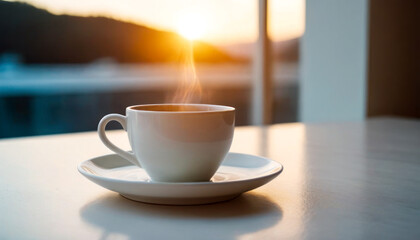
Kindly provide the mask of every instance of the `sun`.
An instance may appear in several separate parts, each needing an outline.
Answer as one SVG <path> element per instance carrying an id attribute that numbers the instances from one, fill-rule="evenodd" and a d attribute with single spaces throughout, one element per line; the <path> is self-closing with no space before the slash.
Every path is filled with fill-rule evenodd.
<path id="1" fill-rule="evenodd" d="M 177 27 L 177 32 L 184 37 L 192 41 L 192 40 L 196 40 L 202 37 L 205 32 L 206 26 L 206 22 L 202 15 L 199 14 L 195 12 L 186 12 L 179 16 L 178 19 L 176 27 Z"/>

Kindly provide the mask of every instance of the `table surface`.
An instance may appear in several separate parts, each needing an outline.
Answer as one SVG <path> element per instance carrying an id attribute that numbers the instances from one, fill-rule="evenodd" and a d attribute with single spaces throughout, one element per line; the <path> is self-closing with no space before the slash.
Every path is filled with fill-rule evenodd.
<path id="1" fill-rule="evenodd" d="M 284 164 L 284 172 L 267 185 L 246 193 L 231 201 L 222 203 L 198 206 L 165 206 L 140 203 L 128 200 L 85 179 L 76 169 L 78 162 L 111 152 L 101 144 L 95 132 L 0 140 L 0 239 L 227 239 L 420 239 L 420 121 L 388 118 L 380 118 L 356 123 L 294 124 L 282 124 L 265 127 L 237 127 L 231 151 L 265 156 Z M 110 131 L 109 137 L 127 148 L 129 144 L 124 131 Z"/>

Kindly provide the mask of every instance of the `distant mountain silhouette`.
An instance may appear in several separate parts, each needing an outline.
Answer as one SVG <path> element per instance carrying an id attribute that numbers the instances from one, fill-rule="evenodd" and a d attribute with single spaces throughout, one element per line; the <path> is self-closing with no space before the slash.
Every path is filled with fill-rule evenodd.
<path id="1" fill-rule="evenodd" d="M 65 15 L 54 15 L 45 10 L 39 9 L 25 3 L 0 1 L 0 53 L 16 53 L 20 55 L 25 63 L 86 63 L 102 58 L 112 58 L 119 62 L 125 63 L 132 62 L 167 62 L 179 60 L 188 42 L 175 33 L 155 30 L 147 27 L 103 17 L 80 17 Z M 232 57 L 220 50 L 208 44 L 197 41 L 194 45 L 194 53 L 196 61 L 203 62 L 214 62 L 233 61 Z"/>
<path id="2" fill-rule="evenodd" d="M 299 48 L 300 38 L 295 38 L 290 40 L 275 42 L 273 43 L 273 47 L 275 54 L 274 58 L 284 62 L 297 62 L 299 59 Z"/>
<path id="3" fill-rule="evenodd" d="M 299 44 L 300 38 L 296 38 L 288 40 L 273 42 L 272 47 L 273 59 L 284 62 L 297 62 L 299 59 Z M 234 57 L 242 59 L 251 59 L 253 55 L 255 47 L 255 43 L 240 43 L 238 44 L 234 44 L 221 47 L 227 53 Z"/>

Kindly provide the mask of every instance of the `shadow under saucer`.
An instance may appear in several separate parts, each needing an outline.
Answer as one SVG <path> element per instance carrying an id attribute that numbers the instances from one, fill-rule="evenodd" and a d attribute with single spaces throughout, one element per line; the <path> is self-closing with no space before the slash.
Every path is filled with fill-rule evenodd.
<path id="1" fill-rule="evenodd" d="M 250 193 L 246 193 L 232 200 L 215 204 L 188 206 L 171 206 L 147 204 L 132 201 L 124 198 L 114 193 L 109 193 L 87 204 L 80 210 L 80 214 L 83 220 L 102 229 L 102 237 L 105 238 L 110 235 L 116 234 L 125 236 L 130 239 L 189 239 L 235 239 L 239 236 L 251 232 L 260 231 L 274 225 L 282 219 L 282 209 L 269 199 L 263 196 Z"/>

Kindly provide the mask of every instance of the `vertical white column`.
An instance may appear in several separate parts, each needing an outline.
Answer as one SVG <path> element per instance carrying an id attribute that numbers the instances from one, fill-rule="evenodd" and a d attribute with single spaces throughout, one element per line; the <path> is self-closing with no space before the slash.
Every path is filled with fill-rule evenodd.
<path id="1" fill-rule="evenodd" d="M 253 96 L 252 107 L 252 123 L 255 125 L 261 125 L 270 124 L 272 120 L 273 101 L 272 96 L 273 86 L 271 76 L 271 68 L 272 60 L 271 62 L 270 40 L 268 36 L 267 19 L 267 8 L 268 0 L 258 0 L 258 38 L 256 45 L 254 60 Z"/>
<path id="2" fill-rule="evenodd" d="M 299 102 L 299 120 L 305 122 L 350 121 L 364 120 L 366 113 L 366 92 L 367 78 L 366 74 L 367 64 L 367 44 L 368 14 L 369 0 L 306 0 L 306 21 L 305 32 L 301 44 L 300 68 L 301 72 Z"/>

